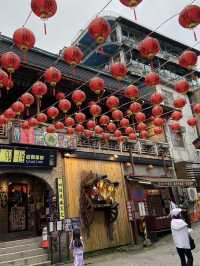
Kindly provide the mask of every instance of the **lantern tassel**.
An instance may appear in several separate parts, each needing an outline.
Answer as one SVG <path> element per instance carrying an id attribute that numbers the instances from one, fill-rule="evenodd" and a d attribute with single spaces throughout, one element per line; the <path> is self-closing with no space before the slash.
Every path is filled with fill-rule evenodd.
<path id="1" fill-rule="evenodd" d="M 197 36 L 195 30 L 193 32 L 195 41 L 197 41 Z"/>
<path id="2" fill-rule="evenodd" d="M 44 32 L 46 36 L 47 34 L 47 29 L 46 22 L 44 22 Z"/>
<path id="3" fill-rule="evenodd" d="M 137 16 L 135 8 L 134 9 L 134 16 L 136 22 L 137 20 Z"/>
<path id="4" fill-rule="evenodd" d="M 27 51 L 24 51 L 23 56 L 23 60 L 25 64 L 28 64 L 28 56 Z"/>
<path id="5" fill-rule="evenodd" d="M 30 115 L 29 108 L 27 106 L 26 115 L 29 116 Z"/>
<path id="6" fill-rule="evenodd" d="M 39 96 L 37 99 L 37 114 L 41 113 L 40 112 L 41 102 Z"/>

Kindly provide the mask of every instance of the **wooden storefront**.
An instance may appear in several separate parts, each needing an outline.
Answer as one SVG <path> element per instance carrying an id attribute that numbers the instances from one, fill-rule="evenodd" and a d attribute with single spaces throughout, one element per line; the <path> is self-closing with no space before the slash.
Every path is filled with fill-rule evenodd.
<path id="1" fill-rule="evenodd" d="M 127 198 L 125 184 L 123 170 L 121 163 L 118 162 L 90 160 L 73 158 L 65 158 L 65 181 L 66 191 L 67 213 L 67 217 L 79 217 L 80 213 L 80 193 L 81 179 L 85 176 L 91 171 L 100 175 L 107 175 L 108 179 L 114 182 L 118 182 L 119 184 L 116 195 L 116 201 L 119 203 L 118 208 L 118 217 L 113 226 L 113 240 L 110 240 L 108 236 L 107 226 L 105 224 L 105 219 L 104 215 L 102 211 L 95 211 L 94 220 L 93 224 L 91 226 L 89 238 L 83 231 L 83 236 L 85 241 L 86 251 L 91 251 L 104 249 L 128 244 L 132 241 L 131 228 L 128 220 L 126 204 L 126 200 Z"/>

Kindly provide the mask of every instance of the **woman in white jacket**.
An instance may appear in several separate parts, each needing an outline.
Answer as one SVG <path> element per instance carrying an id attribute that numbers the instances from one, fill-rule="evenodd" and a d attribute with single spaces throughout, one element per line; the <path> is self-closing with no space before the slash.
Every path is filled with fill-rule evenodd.
<path id="1" fill-rule="evenodd" d="M 174 209 L 170 211 L 172 212 L 170 213 L 172 218 L 171 225 L 171 229 L 174 242 L 177 249 L 178 255 L 180 256 L 181 264 L 183 266 L 193 266 L 193 256 L 191 250 L 189 236 L 189 232 L 187 223 L 181 218 L 181 209 L 177 208 Z"/>

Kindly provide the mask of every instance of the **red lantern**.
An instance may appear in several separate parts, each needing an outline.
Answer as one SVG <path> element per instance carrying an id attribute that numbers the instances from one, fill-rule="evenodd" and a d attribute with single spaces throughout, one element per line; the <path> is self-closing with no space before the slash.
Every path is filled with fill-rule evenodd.
<path id="1" fill-rule="evenodd" d="M 145 78 L 145 82 L 146 86 L 150 87 L 154 87 L 158 85 L 159 83 L 160 85 L 160 79 L 159 74 L 158 74 L 155 72 L 151 72 L 147 74 Z"/>
<path id="2" fill-rule="evenodd" d="M 177 121 L 181 119 L 182 119 L 183 115 L 182 116 L 182 112 L 178 111 L 174 111 L 171 115 L 171 119 Z"/>
<path id="3" fill-rule="evenodd" d="M 116 137 L 118 143 L 124 143 L 125 141 L 125 137 L 121 135 L 122 136 Z"/>
<path id="4" fill-rule="evenodd" d="M 32 31 L 24 27 L 23 27 L 16 30 L 13 35 L 13 40 L 16 46 L 21 50 L 25 52 L 26 52 L 34 47 L 35 43 L 35 36 Z"/>
<path id="5" fill-rule="evenodd" d="M 191 118 L 187 120 L 187 124 L 192 127 L 195 127 L 197 124 L 197 119 L 194 117 Z"/>
<path id="6" fill-rule="evenodd" d="M 6 72 L 1 69 L 0 70 L 0 88 L 3 88 L 5 85 L 6 81 L 8 78 L 8 76 Z"/>
<path id="7" fill-rule="evenodd" d="M 18 101 L 14 103 L 13 102 L 12 107 L 13 111 L 17 114 L 15 115 L 20 115 L 24 110 L 25 108 L 23 103 L 19 101 Z"/>
<path id="8" fill-rule="evenodd" d="M 24 129 L 29 129 L 30 127 L 29 122 L 28 121 L 24 121 L 21 126 L 23 130 Z"/>
<path id="9" fill-rule="evenodd" d="M 50 107 L 47 111 L 47 116 L 52 119 L 55 119 L 59 114 L 59 110 L 55 107 Z"/>
<path id="10" fill-rule="evenodd" d="M 59 100 L 57 101 L 65 99 L 65 94 L 62 92 L 58 92 L 56 95 L 56 100 Z"/>
<path id="11" fill-rule="evenodd" d="M 54 125 L 48 125 L 50 126 L 46 127 L 46 132 L 50 134 L 57 132 L 56 131 L 56 129 Z"/>
<path id="12" fill-rule="evenodd" d="M 151 102 L 153 105 L 157 105 L 163 102 L 164 98 L 164 96 L 160 93 L 155 93 L 151 95 Z"/>
<path id="13" fill-rule="evenodd" d="M 146 115 L 144 113 L 140 112 L 138 112 L 135 116 L 135 118 L 138 123 L 142 122 L 146 120 Z"/>
<path id="14" fill-rule="evenodd" d="M 74 67 L 80 64 L 84 56 L 84 55 L 80 48 L 75 46 L 70 46 L 72 47 L 68 47 L 64 49 L 63 56 L 65 62 L 73 67 Z"/>
<path id="15" fill-rule="evenodd" d="M 179 98 L 173 101 L 175 102 L 173 104 L 175 108 L 183 108 L 186 104 L 186 99 L 182 97 L 183 98 Z"/>
<path id="16" fill-rule="evenodd" d="M 21 61 L 18 55 L 12 52 L 7 52 L 3 54 L 2 53 L 1 60 L 1 64 L 4 69 L 8 71 L 6 72 L 13 73 L 20 67 L 20 63 Z"/>
<path id="17" fill-rule="evenodd" d="M 132 103 L 129 107 L 129 111 L 130 109 L 131 114 L 135 114 L 141 112 L 142 108 L 141 104 L 140 104 L 136 102 Z"/>
<path id="18" fill-rule="evenodd" d="M 156 38 L 148 37 L 146 38 L 142 41 L 141 42 L 139 45 L 138 49 L 140 53 L 141 56 L 150 60 L 154 58 L 156 55 L 156 54 L 160 52 L 160 46 L 159 42 Z"/>
<path id="19" fill-rule="evenodd" d="M 26 108 L 30 107 L 34 102 L 34 97 L 31 95 L 33 94 L 31 94 L 27 92 L 28 93 L 24 93 L 20 98 L 21 102 L 26 106 L 24 107 L 28 107 Z"/>
<path id="20" fill-rule="evenodd" d="M 193 69 L 194 67 L 197 63 L 198 57 L 196 53 L 192 51 L 184 51 L 179 58 L 179 62 L 180 66 L 181 66 L 189 70 Z"/>
<path id="21" fill-rule="evenodd" d="M 145 130 L 144 130 L 140 132 L 140 138 L 143 139 L 147 139 L 148 137 L 148 132 Z"/>
<path id="22" fill-rule="evenodd" d="M 42 113 L 37 114 L 37 118 L 36 116 L 38 122 L 41 123 L 45 123 L 47 120 L 48 119 L 46 114 Z"/>
<path id="23" fill-rule="evenodd" d="M 107 130 L 110 132 L 114 132 L 116 129 L 116 125 L 115 124 L 110 122 L 107 126 Z"/>
<path id="24" fill-rule="evenodd" d="M 179 80 L 175 85 L 175 90 L 179 93 L 185 94 L 189 91 L 190 87 L 189 83 L 184 78 L 183 80 Z"/>
<path id="25" fill-rule="evenodd" d="M 75 129 L 78 134 L 82 134 L 84 132 L 84 128 L 83 125 L 79 124 L 77 125 L 76 125 Z"/>
<path id="26" fill-rule="evenodd" d="M 63 99 L 59 101 L 58 105 L 59 109 L 64 113 L 67 113 L 71 108 L 71 102 L 70 101 L 66 99 Z"/>
<path id="27" fill-rule="evenodd" d="M 46 82 L 50 84 L 51 86 L 55 87 L 57 83 L 61 80 L 62 76 L 61 71 L 54 67 L 49 67 L 51 68 L 46 69 L 44 74 L 44 78 Z"/>
<path id="28" fill-rule="evenodd" d="M 195 114 L 200 115 L 200 103 L 198 103 L 194 105 L 193 109 L 194 113 L 197 113 Z"/>
<path id="29" fill-rule="evenodd" d="M 65 125 L 68 127 L 73 127 L 75 124 L 75 120 L 73 118 L 69 117 L 68 117 L 66 118 L 65 119 Z"/>
<path id="30" fill-rule="evenodd" d="M 94 130 L 96 131 L 94 132 L 98 135 L 102 134 L 103 133 L 103 129 L 99 126 L 97 125 Z"/>
<path id="31" fill-rule="evenodd" d="M 4 116 L 6 115 L 0 115 L 0 124 L 1 126 L 7 124 L 8 123 L 8 119 Z"/>
<path id="32" fill-rule="evenodd" d="M 94 134 L 93 131 L 89 130 L 84 130 L 84 134 L 88 139 L 92 137 L 93 137 Z"/>
<path id="33" fill-rule="evenodd" d="M 130 133 L 129 135 L 129 139 L 133 141 L 137 140 L 137 135 L 134 133 Z"/>
<path id="34" fill-rule="evenodd" d="M 109 116 L 105 115 L 102 115 L 99 120 L 99 124 L 103 126 L 105 126 L 109 124 L 110 120 Z"/>
<path id="35" fill-rule="evenodd" d="M 129 135 L 132 133 L 134 133 L 134 129 L 133 128 L 129 126 L 129 127 L 126 128 L 125 131 L 126 134 Z"/>
<path id="36" fill-rule="evenodd" d="M 100 44 L 104 43 L 107 39 L 109 35 L 111 32 L 111 28 L 109 24 L 105 19 L 101 17 L 96 17 L 90 24 L 88 30 L 93 39 L 95 39 L 98 44 Z"/>
<path id="37" fill-rule="evenodd" d="M 120 126 L 123 128 L 127 128 L 129 125 L 129 120 L 125 118 L 122 118 L 120 122 Z"/>
<path id="38" fill-rule="evenodd" d="M 114 132 L 114 136 L 117 138 L 121 136 L 122 134 L 120 130 L 116 129 Z"/>
<path id="39" fill-rule="evenodd" d="M 137 20 L 136 13 L 135 9 L 137 5 L 138 6 L 142 1 L 143 0 L 120 0 L 121 3 L 126 6 L 131 8 L 135 8 L 134 9 L 135 20 Z"/>
<path id="40" fill-rule="evenodd" d="M 28 121 L 30 127 L 34 127 L 38 126 L 38 120 L 35 118 L 30 118 Z"/>
<path id="41" fill-rule="evenodd" d="M 95 101 L 89 101 L 88 104 L 88 105 L 90 108 L 93 104 L 97 104 L 96 103 Z"/>
<path id="42" fill-rule="evenodd" d="M 63 130 L 64 128 L 64 124 L 61 122 L 59 121 L 54 124 L 56 125 L 54 125 L 56 130 Z"/>
<path id="43" fill-rule="evenodd" d="M 196 5 L 188 5 L 183 9 L 179 15 L 179 24 L 184 28 L 192 29 L 199 25 L 200 23 L 200 7 Z"/>
<path id="44" fill-rule="evenodd" d="M 103 141 L 106 142 L 108 142 L 110 139 L 110 134 L 108 133 L 102 132 L 101 136 Z"/>
<path id="45" fill-rule="evenodd" d="M 98 77 L 95 77 L 91 79 L 89 83 L 89 87 L 92 91 L 98 95 L 102 93 L 103 92 L 104 92 L 105 87 L 105 83 L 103 79 Z"/>
<path id="46" fill-rule="evenodd" d="M 165 120 L 159 117 L 157 117 L 153 119 L 153 123 L 156 127 L 160 127 L 164 125 L 165 124 Z"/>
<path id="47" fill-rule="evenodd" d="M 66 133 L 69 135 L 73 135 L 74 133 L 74 128 L 70 127 L 68 129 L 67 127 Z"/>
<path id="48" fill-rule="evenodd" d="M 111 65 L 111 70 L 110 70 L 113 77 L 117 79 L 118 80 L 123 80 L 127 74 L 128 73 L 128 69 L 127 68 L 124 64 L 120 63 L 115 63 Z"/>
<path id="49" fill-rule="evenodd" d="M 86 96 L 84 92 L 81 90 L 75 90 L 72 94 L 72 99 L 74 103 L 78 106 L 79 106 L 86 100 Z"/>
<path id="50" fill-rule="evenodd" d="M 97 117 L 97 116 L 101 115 L 102 110 L 100 106 L 96 104 L 93 104 L 90 108 L 90 113 L 93 117 Z"/>
<path id="51" fill-rule="evenodd" d="M 137 125 L 137 131 L 141 131 L 139 132 L 147 130 L 147 125 L 145 123 L 141 122 Z"/>
<path id="52" fill-rule="evenodd" d="M 124 89 L 124 96 L 132 100 L 133 100 L 139 96 L 139 91 L 138 87 L 137 87 L 133 85 L 129 85 L 128 87 Z"/>
<path id="53" fill-rule="evenodd" d="M 112 116 L 113 120 L 120 121 L 123 117 L 123 113 L 119 110 L 115 110 L 112 112 Z"/>
<path id="54" fill-rule="evenodd" d="M 160 127 L 156 127 L 152 130 L 154 130 L 154 134 L 157 135 L 159 135 L 163 133 L 163 129 Z"/>
<path id="55" fill-rule="evenodd" d="M 7 119 L 11 119 L 15 118 L 16 114 L 13 110 L 12 108 L 9 108 L 5 110 L 4 115 Z"/>
<path id="56" fill-rule="evenodd" d="M 172 123 L 174 124 L 170 124 L 170 126 L 171 130 L 175 133 L 179 133 L 181 129 L 181 125 L 178 123 Z"/>
<path id="57" fill-rule="evenodd" d="M 42 81 L 38 81 L 34 83 L 32 87 L 32 93 L 38 98 L 42 98 L 42 96 L 43 96 L 47 93 L 48 89 L 45 83 L 41 82 Z"/>
<path id="58" fill-rule="evenodd" d="M 90 130 L 93 130 L 95 128 L 96 124 L 94 120 L 88 120 L 87 124 L 87 128 Z"/>
<path id="59" fill-rule="evenodd" d="M 111 96 L 107 98 L 106 105 L 108 108 L 112 110 L 113 109 L 117 108 L 119 104 L 119 99 L 115 96 Z"/>
<path id="60" fill-rule="evenodd" d="M 152 110 L 152 114 L 154 117 L 158 117 L 162 115 L 163 113 L 163 107 L 159 105 L 157 105 L 153 107 Z"/>
<path id="61" fill-rule="evenodd" d="M 86 119 L 86 115 L 84 113 L 80 112 L 75 114 L 75 118 L 76 122 L 80 123 L 80 124 L 84 122 Z"/>

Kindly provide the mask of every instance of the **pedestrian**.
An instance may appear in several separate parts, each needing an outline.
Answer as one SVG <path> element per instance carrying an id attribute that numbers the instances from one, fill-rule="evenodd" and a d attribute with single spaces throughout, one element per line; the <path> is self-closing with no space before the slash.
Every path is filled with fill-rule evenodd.
<path id="1" fill-rule="evenodd" d="M 181 216 L 181 211 L 183 211 L 179 208 L 175 208 L 170 213 L 172 218 L 171 223 L 171 229 L 174 242 L 177 249 L 177 252 L 180 258 L 181 262 L 181 266 L 193 266 L 193 257 L 190 244 L 190 231 L 189 231 L 187 223 L 183 220 Z"/>
<path id="2" fill-rule="evenodd" d="M 73 231 L 72 240 L 71 238 L 69 249 L 73 252 L 74 262 L 74 266 L 84 266 L 84 260 L 83 256 L 84 252 L 84 247 L 83 242 L 80 235 L 80 230 L 75 230 Z"/>

